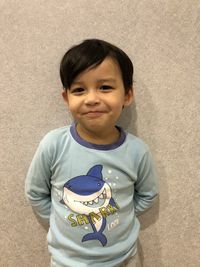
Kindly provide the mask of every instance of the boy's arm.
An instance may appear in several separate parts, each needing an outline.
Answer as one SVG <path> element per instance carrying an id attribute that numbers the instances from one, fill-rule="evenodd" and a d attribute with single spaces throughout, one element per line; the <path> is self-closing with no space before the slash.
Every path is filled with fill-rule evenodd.
<path id="1" fill-rule="evenodd" d="M 135 184 L 134 201 L 134 203 L 136 215 L 139 215 L 152 206 L 158 194 L 158 185 L 157 176 L 153 162 L 151 154 L 149 150 L 147 150 L 139 164 L 138 175 L 137 180 Z"/>
<path id="2" fill-rule="evenodd" d="M 25 194 L 27 199 L 32 206 L 34 210 L 39 217 L 43 219 L 49 220 L 50 215 L 51 203 L 51 185 L 50 181 L 51 175 L 50 162 L 51 164 L 46 148 L 46 152 L 42 143 L 41 142 L 35 154 L 30 166 L 26 177 L 25 186 Z"/>

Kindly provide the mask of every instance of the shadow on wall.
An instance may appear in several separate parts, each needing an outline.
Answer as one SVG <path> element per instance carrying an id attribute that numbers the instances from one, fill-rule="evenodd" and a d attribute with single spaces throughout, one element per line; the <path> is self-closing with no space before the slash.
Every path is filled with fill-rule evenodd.
<path id="1" fill-rule="evenodd" d="M 156 134 L 154 131 L 157 111 L 156 111 L 150 91 L 147 86 L 140 81 L 137 82 L 137 87 L 140 88 L 140 93 L 138 97 L 138 103 L 142 112 L 142 120 L 144 132 L 143 133 L 143 137 L 146 139 L 150 146 L 154 146 L 155 148 L 160 145 L 156 143 Z M 136 102 L 135 102 L 129 107 L 125 108 L 118 121 L 119 126 L 123 127 L 126 131 L 135 135 L 138 136 L 138 132 L 137 123 L 138 117 L 137 113 Z M 157 222 L 159 217 L 159 211 L 160 203 L 159 196 L 154 205 L 151 209 L 147 211 L 139 217 L 140 222 L 142 231 L 149 227 Z M 155 227 L 153 227 L 151 235 L 153 236 L 153 242 L 152 246 L 156 245 L 155 246 L 155 255 L 153 255 L 155 267 L 161 267 L 165 265 L 162 262 L 162 257 L 160 241 Z M 141 240 L 139 238 L 138 243 L 138 255 L 140 259 L 140 263 L 142 267 L 150 266 L 145 260 L 144 252 Z M 165 177 L 165 171 L 162 166 L 162 162 L 156 158 L 155 158 L 158 175 L 159 179 Z M 166 196 L 165 203 L 168 203 L 168 195 L 166 191 L 164 198 Z M 167 190 L 167 186 L 165 183 L 165 187 Z M 143 101 L 148 100 L 149 101 Z"/>
<path id="2" fill-rule="evenodd" d="M 148 210 L 139 217 L 139 219 L 141 226 L 141 230 L 143 231 L 151 225 L 154 225 L 158 219 L 159 217 L 159 197 L 156 201 L 156 202 L 153 207 L 149 210 Z M 151 234 L 152 237 L 153 235 L 152 242 L 153 240 L 152 247 L 156 248 L 155 249 L 155 254 L 153 255 L 154 261 L 154 266 L 157 267 L 164 267 L 164 265 L 162 262 L 161 248 L 159 237 L 156 231 L 152 227 L 153 231 Z M 141 265 L 141 267 L 150 266 L 144 262 L 145 256 L 144 258 L 144 253 L 141 241 L 140 242 L 140 238 L 138 241 L 138 255 L 140 259 Z"/>
<path id="3" fill-rule="evenodd" d="M 123 111 L 118 121 L 118 125 L 120 126 L 127 131 L 137 136 L 137 129 L 136 124 L 137 118 L 136 105 L 134 101 L 131 105 L 131 106 L 126 107 Z"/>

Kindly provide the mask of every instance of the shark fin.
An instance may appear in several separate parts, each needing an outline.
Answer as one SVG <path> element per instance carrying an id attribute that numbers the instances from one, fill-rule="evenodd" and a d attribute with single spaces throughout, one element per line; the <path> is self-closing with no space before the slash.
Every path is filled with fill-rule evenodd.
<path id="1" fill-rule="evenodd" d="M 87 174 L 87 176 L 97 177 L 98 178 L 103 179 L 102 174 L 102 170 L 103 166 L 101 165 L 96 165 L 90 169 Z"/>

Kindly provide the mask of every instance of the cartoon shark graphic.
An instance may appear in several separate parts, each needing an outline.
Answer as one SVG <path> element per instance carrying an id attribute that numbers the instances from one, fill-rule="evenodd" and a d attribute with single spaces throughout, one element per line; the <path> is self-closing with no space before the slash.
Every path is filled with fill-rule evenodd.
<path id="1" fill-rule="evenodd" d="M 62 203 L 66 205 L 73 211 L 79 214 L 83 214 L 87 216 L 93 230 L 93 233 L 86 234 L 82 239 L 82 242 L 93 240 L 99 240 L 104 247 L 107 243 L 107 239 L 103 232 L 106 226 L 106 218 L 100 214 L 100 209 L 106 208 L 109 204 L 113 207 L 118 207 L 113 199 L 110 186 L 103 180 L 102 173 L 102 165 L 96 165 L 90 169 L 86 175 L 76 176 L 78 177 L 73 178 L 64 184 L 64 192 Z M 91 219 L 90 214 L 98 214 L 98 220 L 95 221 Z"/>

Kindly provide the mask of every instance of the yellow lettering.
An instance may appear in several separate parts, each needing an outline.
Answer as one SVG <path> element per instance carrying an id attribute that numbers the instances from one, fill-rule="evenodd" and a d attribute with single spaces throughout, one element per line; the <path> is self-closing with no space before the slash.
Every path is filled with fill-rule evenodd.
<path id="1" fill-rule="evenodd" d="M 76 220 L 72 218 L 74 215 L 75 214 L 70 214 L 68 217 L 68 219 L 71 223 L 72 221 L 71 226 L 73 227 L 77 226 L 77 224 Z"/>
<path id="2" fill-rule="evenodd" d="M 89 224 L 89 221 L 86 215 L 78 215 L 76 216 L 77 220 L 77 221 L 79 225 L 83 225 L 84 223 Z"/>
<path id="3" fill-rule="evenodd" d="M 100 220 L 102 218 L 97 214 L 96 214 L 93 212 L 89 214 L 90 217 L 93 223 L 96 223 L 96 221 L 97 220 Z M 96 219 L 96 220 L 95 220 L 95 219 Z"/>
<path id="4" fill-rule="evenodd" d="M 107 217 L 109 214 L 106 208 L 102 207 L 103 208 L 99 208 L 99 210 L 101 214 L 103 217 Z"/>
<path id="5" fill-rule="evenodd" d="M 109 212 L 113 214 L 113 213 L 117 212 L 118 208 L 116 207 L 114 207 L 109 204 L 107 207 L 107 208 L 109 211 Z"/>

